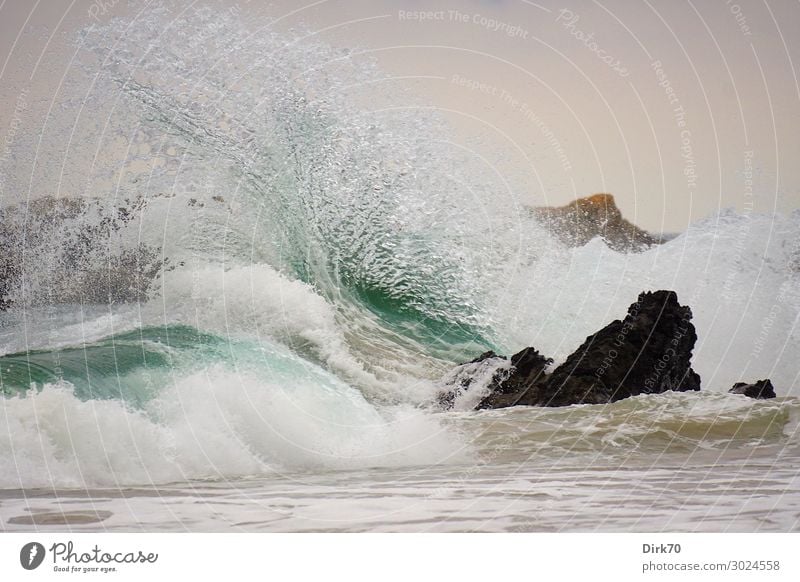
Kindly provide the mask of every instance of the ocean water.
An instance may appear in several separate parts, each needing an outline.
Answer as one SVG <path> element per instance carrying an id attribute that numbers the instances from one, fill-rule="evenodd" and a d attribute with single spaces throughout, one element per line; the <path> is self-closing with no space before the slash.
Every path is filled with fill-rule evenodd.
<path id="1" fill-rule="evenodd" d="M 724 210 L 695 224 L 665 244 L 639 254 L 617 254 L 598 239 L 577 250 L 564 247 L 525 212 L 519 191 L 475 154 L 447 139 L 448 127 L 370 63 L 299 32 L 290 35 L 210 9 L 182 12 L 166 5 L 86 30 L 77 38 L 78 63 L 44 132 L 19 137 L 7 172 L 30 197 L 65 196 L 90 201 L 86 210 L 56 220 L 30 211 L 10 244 L 20 274 L 8 292 L 11 307 L 0 315 L 0 528 L 4 530 L 248 531 L 792 531 L 800 524 L 799 384 L 800 214 L 765 216 Z M 699 339 L 692 362 L 704 381 L 701 393 L 640 396 L 608 405 L 471 412 L 479 388 L 449 413 L 434 406 L 447 371 L 487 349 L 509 354 L 529 345 L 560 362 L 598 328 L 622 315 L 641 290 L 671 288 L 692 308 Z M 725 393 L 732 383 L 771 377 L 780 398 L 761 402 Z M 104 275 L 116 281 L 115 292 L 97 292 Z M 120 297 L 133 287 L 147 291 L 134 302 Z M 24 163 L 33 151 L 39 163 L 34 176 Z M 26 208 L 28 195 L 2 204 Z M 149 276 L 143 258 L 162 266 Z"/>

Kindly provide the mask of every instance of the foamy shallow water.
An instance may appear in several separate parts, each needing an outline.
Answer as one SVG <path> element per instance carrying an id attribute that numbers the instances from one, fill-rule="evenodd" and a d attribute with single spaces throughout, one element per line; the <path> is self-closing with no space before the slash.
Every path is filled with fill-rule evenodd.
<path id="1" fill-rule="evenodd" d="M 572 531 L 704 531 L 721 532 L 796 531 L 800 526 L 800 450 L 797 439 L 797 400 L 787 398 L 758 403 L 740 396 L 677 394 L 637 398 L 606 406 L 584 406 L 553 410 L 520 408 L 493 412 L 443 415 L 445 427 L 478 451 L 470 462 L 307 472 L 281 471 L 258 477 L 140 487 L 4 490 L 0 493 L 0 518 L 4 531 L 203 531 L 294 532 L 329 531 L 483 532 Z M 726 414 L 739 416 L 738 426 L 724 421 Z M 685 413 L 694 408 L 694 420 Z"/>
<path id="2" fill-rule="evenodd" d="M 659 459 L 657 467 L 586 467 L 564 464 L 553 466 L 506 464 L 442 468 L 428 467 L 286 476 L 220 483 L 197 483 L 154 488 L 80 491 L 3 491 L 0 495 L 0 517 L 4 531 L 156 531 L 331 532 L 389 531 L 394 532 L 660 531 L 721 532 L 797 531 L 800 526 L 800 480 L 797 455 L 754 455 L 748 458 L 695 461 L 673 456 Z"/>

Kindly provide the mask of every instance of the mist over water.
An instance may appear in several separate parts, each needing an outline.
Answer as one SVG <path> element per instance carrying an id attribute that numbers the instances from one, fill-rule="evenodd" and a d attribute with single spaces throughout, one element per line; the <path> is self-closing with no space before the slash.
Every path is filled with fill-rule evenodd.
<path id="1" fill-rule="evenodd" d="M 180 11 L 167 6 L 149 7 L 132 18 L 93 26 L 81 33 L 79 61 L 43 134 L 20 137 L 9 175 L 15 176 L 22 208 L 32 170 L 23 163 L 38 151 L 30 198 L 61 196 L 90 200 L 94 210 L 49 223 L 44 240 L 18 239 L 22 275 L 1 322 L 0 488 L 141 485 L 378 467 L 447 466 L 476 462 L 540 463 L 566 454 L 608 467 L 622 448 L 679 452 L 773 445 L 795 438 L 797 404 L 793 397 L 766 404 L 721 395 L 735 382 L 771 377 L 781 397 L 797 395 L 796 354 L 800 353 L 800 214 L 760 216 L 725 211 L 697 223 L 670 242 L 639 254 L 617 254 L 597 238 L 582 248 L 568 249 L 547 233 L 519 203 L 519 185 L 508 183 L 479 154 L 451 141 L 446 123 L 365 59 L 321 44 L 310 32 L 277 33 L 267 21 L 243 24 L 235 13 L 212 10 Z M 431 409 L 442 378 L 454 366 L 490 348 L 508 354 L 529 345 L 560 362 L 598 328 L 622 315 L 641 290 L 671 289 L 692 309 L 699 339 L 692 362 L 709 394 L 650 396 L 604 406 L 556 410 L 436 413 Z M 162 266 L 135 301 L 98 300 L 91 269 L 124 269 L 126 249 L 142 249 Z M 78 263 L 62 241 L 79 240 L 82 232 L 93 237 Z M 103 220 L 129 211 L 118 228 Z M 24 215 L 23 224 L 36 224 L 36 215 Z M 141 258 L 127 266 L 140 274 Z M 499 455 L 497 442 L 512 444 Z"/>

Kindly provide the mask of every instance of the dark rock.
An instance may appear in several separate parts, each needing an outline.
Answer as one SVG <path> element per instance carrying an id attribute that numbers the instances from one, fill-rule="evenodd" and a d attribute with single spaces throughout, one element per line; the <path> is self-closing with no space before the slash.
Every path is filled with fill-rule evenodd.
<path id="1" fill-rule="evenodd" d="M 535 217 L 563 242 L 570 246 L 582 246 L 597 237 L 603 239 L 610 248 L 619 252 L 641 252 L 663 241 L 626 220 L 617 206 L 612 195 L 602 193 L 578 199 L 563 207 L 537 207 L 530 209 Z"/>
<path id="2" fill-rule="evenodd" d="M 510 375 L 506 374 L 506 377 L 496 376 L 490 386 L 491 391 L 489 395 L 482 400 L 478 406 L 479 409 L 501 408 L 516 405 L 520 397 L 536 384 L 544 379 L 547 366 L 551 364 L 553 360 L 542 356 L 535 348 L 527 347 L 511 357 L 512 371 Z"/>
<path id="3" fill-rule="evenodd" d="M 520 399 L 522 404 L 557 406 L 580 403 L 607 403 L 643 393 L 661 393 L 668 390 L 683 391 L 700 389 L 700 378 L 691 368 L 691 356 L 697 337 L 691 318 L 691 308 L 679 305 L 676 293 L 670 291 L 643 292 L 630 307 L 624 321 L 616 320 L 591 336 L 553 372 L 544 386 Z"/>
<path id="4" fill-rule="evenodd" d="M 691 354 L 697 339 L 690 308 L 679 304 L 675 293 L 671 291 L 643 292 L 630 307 L 625 318 L 611 323 L 586 339 L 583 344 L 549 375 L 545 370 L 552 361 L 529 347 L 511 357 L 511 369 L 490 382 L 490 394 L 481 401 L 477 408 L 500 408 L 514 405 L 549 406 L 608 403 L 635 395 L 700 389 L 700 377 L 691 367 Z M 467 390 L 471 384 L 462 374 L 459 379 L 458 389 Z"/>
<path id="5" fill-rule="evenodd" d="M 735 384 L 729 391 L 729 393 L 736 394 L 741 394 L 756 399 L 767 399 L 776 398 L 776 394 L 770 379 L 764 379 L 751 384 L 740 382 Z"/>
<path id="6" fill-rule="evenodd" d="M 483 353 L 479 356 L 467 363 L 478 363 L 488 359 L 495 358 L 499 358 L 506 359 L 505 356 L 500 356 L 493 351 L 489 350 L 489 351 Z"/>

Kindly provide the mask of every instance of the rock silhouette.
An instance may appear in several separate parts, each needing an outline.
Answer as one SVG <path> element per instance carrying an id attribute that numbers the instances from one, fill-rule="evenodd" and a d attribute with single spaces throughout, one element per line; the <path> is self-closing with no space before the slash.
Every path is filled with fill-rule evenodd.
<path id="1" fill-rule="evenodd" d="M 742 382 L 736 383 L 729 391 L 729 393 L 736 394 L 741 394 L 756 399 L 767 399 L 776 398 L 776 394 L 770 379 L 763 379 L 755 382 L 751 384 Z"/>
<path id="2" fill-rule="evenodd" d="M 539 406 L 565 406 L 575 404 L 596 404 L 612 402 L 635 395 L 700 389 L 700 377 L 691 367 L 691 356 L 697 338 L 690 307 L 680 305 L 674 291 L 641 292 L 636 302 L 630 306 L 624 319 L 614 321 L 586 339 L 583 344 L 549 375 L 545 370 L 552 361 L 530 346 L 511 357 L 511 368 L 495 375 L 488 383 L 488 393 L 478 405 L 479 409 L 501 408 L 516 405 Z M 444 394 L 459 393 L 472 388 L 472 383 L 461 374 L 458 386 L 448 386 Z M 491 352 L 481 355 L 482 360 L 505 359 Z M 442 397 L 439 402 L 446 408 L 454 397 Z"/>

